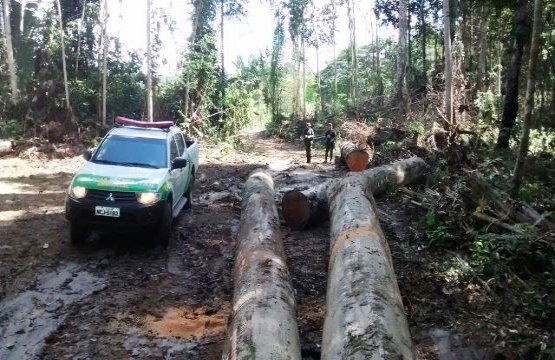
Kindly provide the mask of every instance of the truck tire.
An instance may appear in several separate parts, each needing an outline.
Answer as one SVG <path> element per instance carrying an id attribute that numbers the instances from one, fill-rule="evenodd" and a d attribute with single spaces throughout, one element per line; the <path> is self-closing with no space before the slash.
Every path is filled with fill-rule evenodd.
<path id="1" fill-rule="evenodd" d="M 173 221 L 172 212 L 172 206 L 169 201 L 164 204 L 164 209 L 161 221 L 156 230 L 153 239 L 154 243 L 159 244 L 165 247 L 169 244 L 171 238 L 172 232 L 172 219 Z"/>
<path id="2" fill-rule="evenodd" d="M 187 197 L 188 200 L 184 207 L 186 209 L 191 209 L 192 207 L 192 200 L 193 188 L 195 180 L 195 176 L 194 173 L 190 176 L 192 176 L 190 183 L 186 192 L 184 196 Z"/>
<path id="3" fill-rule="evenodd" d="M 88 229 L 85 227 L 75 223 L 76 222 L 70 222 L 70 240 L 73 245 L 79 245 L 85 242 L 87 238 L 88 234 Z"/>

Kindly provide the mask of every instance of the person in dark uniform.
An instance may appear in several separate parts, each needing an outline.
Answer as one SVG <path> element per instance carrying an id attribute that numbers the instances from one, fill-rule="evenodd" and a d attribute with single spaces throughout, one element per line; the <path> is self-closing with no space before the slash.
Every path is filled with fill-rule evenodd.
<path id="1" fill-rule="evenodd" d="M 303 137 L 306 153 L 307 163 L 310 163 L 311 159 L 311 152 L 312 142 L 314 138 L 314 129 L 313 131 L 312 126 L 310 123 L 306 123 L 306 126 L 304 130 Z"/>
<path id="2" fill-rule="evenodd" d="M 334 129 L 333 128 L 333 124 L 331 123 L 327 123 L 326 126 L 327 132 L 326 130 L 325 137 L 325 159 L 324 163 L 327 163 L 328 154 L 329 152 L 329 156 L 330 162 L 332 162 L 333 156 L 333 150 L 335 146 L 336 133 Z"/>

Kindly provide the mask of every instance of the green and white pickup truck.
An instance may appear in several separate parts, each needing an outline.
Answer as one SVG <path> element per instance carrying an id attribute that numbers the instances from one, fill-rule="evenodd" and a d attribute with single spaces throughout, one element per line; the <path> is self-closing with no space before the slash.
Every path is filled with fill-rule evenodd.
<path id="1" fill-rule="evenodd" d="M 85 240 L 90 229 L 136 231 L 153 230 L 154 241 L 167 246 L 171 236 L 172 221 L 183 209 L 191 206 L 192 189 L 199 163 L 198 143 L 184 139 L 181 130 L 171 122 L 143 122 L 117 117 L 115 127 L 111 129 L 94 151 L 86 151 L 84 155 L 87 162 L 73 178 L 67 192 L 65 209 L 66 217 L 70 224 L 70 236 L 72 243 L 76 244 Z"/>

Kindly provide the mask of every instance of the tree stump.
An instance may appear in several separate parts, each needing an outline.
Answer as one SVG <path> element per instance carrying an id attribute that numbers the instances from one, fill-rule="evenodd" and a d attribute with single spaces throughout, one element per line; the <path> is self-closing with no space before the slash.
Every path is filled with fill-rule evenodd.
<path id="1" fill-rule="evenodd" d="M 234 287 L 232 317 L 227 332 L 222 359 L 301 359 L 300 345 L 295 310 L 295 299 L 286 262 L 279 226 L 278 212 L 274 199 L 274 184 L 270 173 L 264 170 L 256 170 L 249 177 L 243 190 L 241 222 L 233 272 Z"/>

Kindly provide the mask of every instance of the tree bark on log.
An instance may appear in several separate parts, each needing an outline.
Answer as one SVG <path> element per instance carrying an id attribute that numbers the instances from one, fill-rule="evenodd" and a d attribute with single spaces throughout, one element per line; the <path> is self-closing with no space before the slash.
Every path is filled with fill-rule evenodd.
<path id="1" fill-rule="evenodd" d="M 349 142 L 346 142 L 341 145 L 341 156 L 343 160 L 346 164 L 349 171 L 354 172 L 359 172 L 365 170 L 368 166 L 370 156 L 366 149 L 361 148 Z"/>
<path id="2" fill-rule="evenodd" d="M 313 188 L 301 191 L 295 190 L 289 191 L 285 193 L 282 199 L 281 207 L 282 215 L 288 225 L 294 228 L 302 229 L 313 224 L 324 221 L 328 218 L 328 202 L 327 189 L 330 183 L 324 183 Z M 392 164 L 366 170 L 360 173 L 365 187 L 374 195 L 381 193 L 391 187 L 405 185 L 413 182 L 422 177 L 426 169 L 426 163 L 420 158 L 414 157 L 407 159 L 398 161 Z"/>
<path id="3" fill-rule="evenodd" d="M 274 199 L 274 186 L 272 176 L 266 170 L 256 170 L 249 176 L 243 191 L 241 221 L 233 273 L 234 287 L 232 317 L 228 329 L 222 359 L 301 359 L 300 344 L 296 319 L 294 294 L 286 264 L 285 255 L 279 229 L 279 221 L 277 209 Z"/>
<path id="4" fill-rule="evenodd" d="M 387 241 L 380 226 L 373 204 L 373 197 L 367 185 L 368 181 L 363 174 L 354 174 L 331 185 L 327 191 L 330 207 L 331 233 L 330 257 L 326 303 L 326 315 L 324 325 L 322 347 L 322 359 L 415 359 L 414 349 L 410 335 Z"/>

